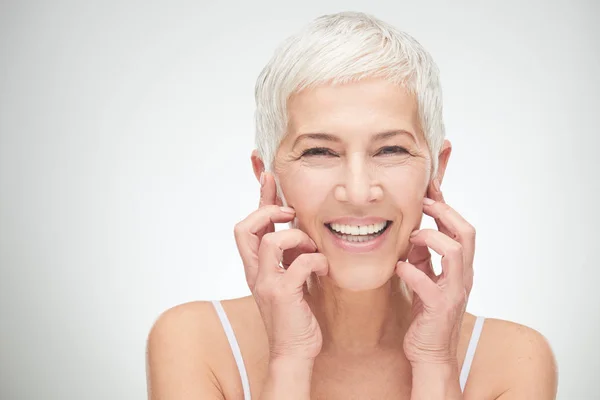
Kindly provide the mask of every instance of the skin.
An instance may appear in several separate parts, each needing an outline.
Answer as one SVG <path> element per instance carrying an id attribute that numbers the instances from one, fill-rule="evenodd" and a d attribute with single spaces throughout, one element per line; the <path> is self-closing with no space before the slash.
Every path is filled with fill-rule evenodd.
<path id="1" fill-rule="evenodd" d="M 281 211 L 272 174 L 264 174 L 264 165 L 255 152 L 252 157 L 254 172 L 262 184 L 259 209 L 235 230 L 252 296 L 222 302 L 241 346 L 254 399 L 279 386 L 291 387 L 295 382 L 282 383 L 287 375 L 300 381 L 307 370 L 310 398 L 445 399 L 552 399 L 556 397 L 557 375 L 554 357 L 546 339 L 533 329 L 507 321 L 487 318 L 464 394 L 459 392 L 458 379 L 475 318 L 465 311 L 473 281 L 473 257 L 475 249 L 475 229 L 445 202 L 440 188 L 451 152 L 451 143 L 446 140 L 438 158 L 438 176 L 431 176 L 431 155 L 418 123 L 416 100 L 399 87 L 380 80 L 369 80 L 338 87 L 322 86 L 293 96 L 288 103 L 289 129 L 275 156 L 274 169 L 291 210 Z M 210 302 L 194 302 L 175 307 L 160 315 L 148 337 L 148 375 L 149 399 L 241 398 L 241 382 L 219 321 Z M 378 216 L 393 222 L 377 250 L 353 254 L 335 245 L 324 222 L 343 216 Z M 308 305 L 305 316 L 296 308 L 279 312 L 291 321 L 290 313 L 298 312 L 296 322 L 315 317 L 309 332 L 298 347 L 283 340 L 306 328 L 287 323 L 272 326 L 277 321 L 276 294 L 289 289 L 287 294 Z M 442 255 L 442 274 L 436 277 L 431 266 L 431 250 Z M 399 294 L 398 283 L 400 278 L 417 294 L 412 302 Z M 435 219 L 438 230 L 419 230 L 423 214 Z M 290 222 L 289 232 L 273 233 L 272 222 Z M 287 271 L 271 268 L 282 258 Z M 434 204 L 424 204 L 423 197 L 431 198 Z M 261 218 L 271 223 L 260 225 Z"/>

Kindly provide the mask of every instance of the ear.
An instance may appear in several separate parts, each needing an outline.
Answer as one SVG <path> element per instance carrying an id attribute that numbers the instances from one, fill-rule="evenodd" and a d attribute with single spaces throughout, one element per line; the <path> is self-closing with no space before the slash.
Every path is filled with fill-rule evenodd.
<path id="1" fill-rule="evenodd" d="M 261 175 L 265 170 L 264 164 L 258 153 L 256 149 L 252 151 L 251 158 L 252 165 L 253 169 L 256 179 L 260 181 L 260 177 Z"/>
<path id="2" fill-rule="evenodd" d="M 251 161 L 254 173 L 257 180 L 260 181 L 261 174 L 265 171 L 264 162 L 260 157 L 256 148 L 251 155 Z M 283 207 L 283 203 L 280 197 L 276 195 L 275 204 Z"/>
<path id="3" fill-rule="evenodd" d="M 452 150 L 452 146 L 450 141 L 446 139 L 444 141 L 438 157 L 438 169 L 436 177 L 432 177 L 430 184 L 432 184 L 434 179 L 437 178 L 441 186 Z"/>

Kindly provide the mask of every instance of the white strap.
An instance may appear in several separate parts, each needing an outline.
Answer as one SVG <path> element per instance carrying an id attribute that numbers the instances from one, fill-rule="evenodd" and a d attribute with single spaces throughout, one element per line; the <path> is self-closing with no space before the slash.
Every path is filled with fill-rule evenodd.
<path id="1" fill-rule="evenodd" d="M 477 346 L 482 330 L 485 318 L 479 315 L 476 319 L 468 346 L 467 350 L 461 371 L 460 376 L 460 383 L 461 391 L 465 391 L 464 390 L 466 383 L 471 367 Z"/>
<path id="2" fill-rule="evenodd" d="M 212 303 L 218 315 L 228 340 L 236 363 L 239 371 L 245 400 L 251 400 L 251 397 L 248 378 L 240 349 L 232 327 L 220 301 L 213 300 Z"/>

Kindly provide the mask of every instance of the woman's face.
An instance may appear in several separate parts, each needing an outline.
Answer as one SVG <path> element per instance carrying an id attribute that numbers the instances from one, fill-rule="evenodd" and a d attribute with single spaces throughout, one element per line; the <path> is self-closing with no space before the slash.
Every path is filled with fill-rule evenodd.
<path id="1" fill-rule="evenodd" d="M 329 276 L 337 286 L 353 290 L 365 290 L 380 287 L 393 276 L 396 261 L 405 260 L 410 249 L 409 236 L 412 231 L 419 228 L 422 217 L 422 201 L 429 183 L 431 160 L 429 150 L 419 126 L 416 99 L 401 87 L 382 80 L 372 79 L 336 87 L 322 86 L 293 96 L 288 103 L 289 122 L 287 135 L 280 146 L 275 159 L 274 168 L 288 205 L 296 210 L 295 226 L 308 234 L 318 246 L 318 251 L 326 256 L 330 265 Z"/>

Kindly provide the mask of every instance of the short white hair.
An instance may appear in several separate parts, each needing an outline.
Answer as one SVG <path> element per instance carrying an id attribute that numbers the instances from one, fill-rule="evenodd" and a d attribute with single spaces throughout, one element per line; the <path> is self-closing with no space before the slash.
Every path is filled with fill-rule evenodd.
<path id="1" fill-rule="evenodd" d="M 297 33 L 286 39 L 276 50 L 272 58 L 261 72 L 257 80 L 255 90 L 256 109 L 255 113 L 256 133 L 255 142 L 258 153 L 268 171 L 272 171 L 275 154 L 286 133 L 288 124 L 287 105 L 289 97 L 305 89 L 325 84 L 332 85 L 356 82 L 362 79 L 379 77 L 403 86 L 411 94 L 416 96 L 420 124 L 432 158 L 431 177 L 435 177 L 438 169 L 438 156 L 445 137 L 445 131 L 442 113 L 442 95 L 438 69 L 429 53 L 411 36 L 369 14 L 349 11 L 318 17 Z"/>

